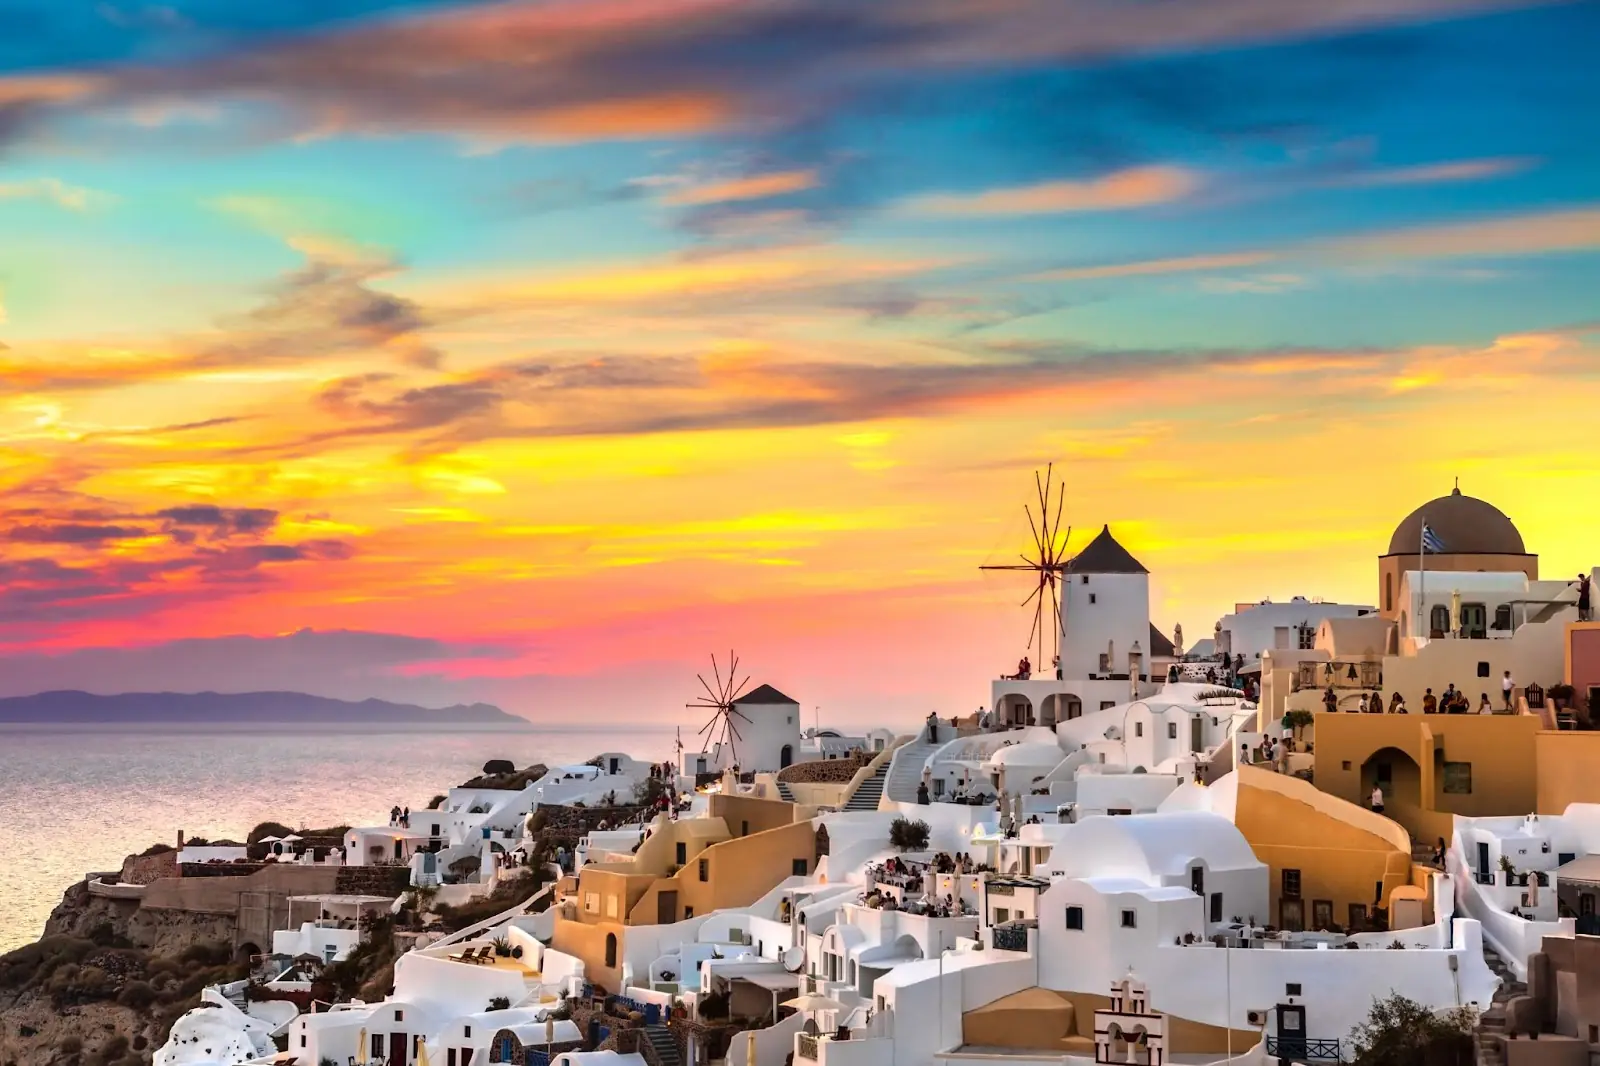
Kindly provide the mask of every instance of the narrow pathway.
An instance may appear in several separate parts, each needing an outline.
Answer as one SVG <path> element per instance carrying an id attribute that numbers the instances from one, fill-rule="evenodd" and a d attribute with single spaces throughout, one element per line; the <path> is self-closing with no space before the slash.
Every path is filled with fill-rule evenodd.
<path id="1" fill-rule="evenodd" d="M 1505 1035 L 1507 1022 L 1506 1005 L 1511 998 L 1526 993 L 1526 985 L 1517 981 L 1504 960 L 1485 943 L 1484 950 L 1485 961 L 1500 980 L 1490 1007 L 1481 1014 L 1475 1038 L 1479 1066 L 1505 1066 L 1504 1052 L 1499 1038 Z"/>

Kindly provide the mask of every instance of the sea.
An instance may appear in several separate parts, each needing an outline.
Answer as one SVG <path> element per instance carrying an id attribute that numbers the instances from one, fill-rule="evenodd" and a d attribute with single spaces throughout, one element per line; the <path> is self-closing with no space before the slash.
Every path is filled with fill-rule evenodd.
<path id="1" fill-rule="evenodd" d="M 174 843 L 180 829 L 188 837 L 243 839 L 254 825 L 270 820 L 295 827 L 386 824 L 393 805 L 423 807 L 432 796 L 476 776 L 488 759 L 509 759 L 520 767 L 540 762 L 553 766 L 584 761 L 604 751 L 619 751 L 653 762 L 673 759 L 673 730 L 665 726 L 628 724 L 623 726 L 376 733 L 366 729 L 290 730 L 253 727 L 196 732 L 190 727 L 113 729 L 101 726 L 64 729 L 0 725 L 0 902 L 0 954 L 36 940 L 63 891 L 92 871 L 118 870 L 124 857 L 158 843 Z"/>

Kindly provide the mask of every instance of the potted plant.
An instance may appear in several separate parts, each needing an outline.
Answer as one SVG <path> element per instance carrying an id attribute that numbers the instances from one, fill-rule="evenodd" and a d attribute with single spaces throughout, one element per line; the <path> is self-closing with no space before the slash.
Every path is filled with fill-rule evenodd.
<path id="1" fill-rule="evenodd" d="M 1508 886 L 1513 883 L 1513 878 L 1516 872 L 1513 865 L 1507 856 L 1502 855 L 1499 860 L 1499 868 L 1505 876 L 1505 882 Z"/>

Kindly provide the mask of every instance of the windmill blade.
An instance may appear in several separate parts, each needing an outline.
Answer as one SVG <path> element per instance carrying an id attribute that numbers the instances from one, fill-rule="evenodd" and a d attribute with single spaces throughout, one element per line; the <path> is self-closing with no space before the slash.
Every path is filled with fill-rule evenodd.
<path id="1" fill-rule="evenodd" d="M 735 739 L 742 739 L 742 736 L 739 732 L 731 716 L 725 718 L 726 727 Z"/>
<path id="2" fill-rule="evenodd" d="M 1054 544 L 1059 533 L 1061 517 L 1065 498 L 1065 487 L 1063 481 L 1057 501 L 1057 511 L 1052 534 L 1052 562 L 1056 561 L 1058 557 L 1055 553 Z M 1062 548 L 1063 552 L 1066 546 L 1063 542 Z M 1070 526 L 1069 528 L 1069 539 L 1070 537 Z"/>
<path id="3" fill-rule="evenodd" d="M 1033 627 L 1038 635 L 1039 642 L 1038 647 L 1042 655 L 1042 616 L 1043 600 L 1041 598 L 1036 605 Z"/>
<path id="4" fill-rule="evenodd" d="M 712 660 L 714 675 L 716 682 L 716 690 L 713 694 L 713 698 L 720 699 L 723 691 L 723 683 L 714 654 Z"/>
<path id="5" fill-rule="evenodd" d="M 1034 521 L 1031 509 L 1025 506 L 1025 513 L 1028 519 L 1030 529 L 1036 545 L 1042 547 L 1043 542 L 1040 535 L 1039 528 Z"/>
<path id="6" fill-rule="evenodd" d="M 1035 587 L 1019 606 L 1025 607 L 1042 593 L 1042 583 Z"/>
<path id="7" fill-rule="evenodd" d="M 720 693 L 712 688 L 710 684 L 705 681 L 702 675 L 696 674 L 697 679 L 705 690 L 713 705 L 719 705 L 721 702 Z"/>
<path id="8" fill-rule="evenodd" d="M 730 706 L 737 700 L 744 695 L 751 679 L 751 675 L 745 675 L 747 676 L 732 689 L 728 702 Z"/>

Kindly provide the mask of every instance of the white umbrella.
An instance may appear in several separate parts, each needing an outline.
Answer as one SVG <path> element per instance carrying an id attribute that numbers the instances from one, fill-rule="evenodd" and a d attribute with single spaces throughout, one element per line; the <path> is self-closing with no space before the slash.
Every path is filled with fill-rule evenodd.
<path id="1" fill-rule="evenodd" d="M 813 993 L 800 996 L 782 1003 L 781 1005 L 801 1012 L 811 1012 L 847 1009 L 845 1004 L 831 998 Z"/>
<path id="2" fill-rule="evenodd" d="M 258 843 L 271 843 L 280 842 L 284 839 L 276 836 L 266 836 L 258 839 Z"/>
<path id="3" fill-rule="evenodd" d="M 291 842 L 300 841 L 304 839 L 302 836 L 295 834 L 291 834 L 281 838 L 281 842 Z"/>

